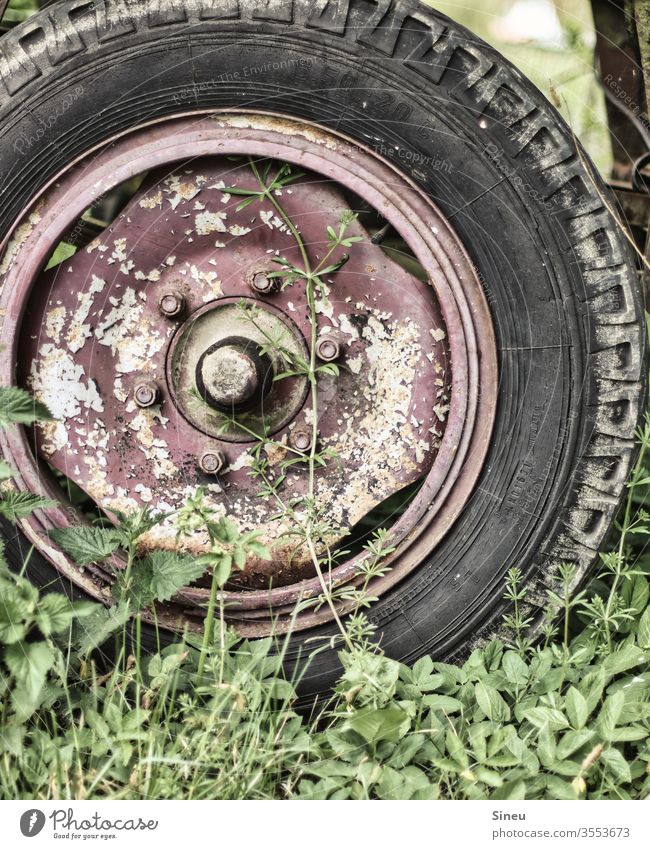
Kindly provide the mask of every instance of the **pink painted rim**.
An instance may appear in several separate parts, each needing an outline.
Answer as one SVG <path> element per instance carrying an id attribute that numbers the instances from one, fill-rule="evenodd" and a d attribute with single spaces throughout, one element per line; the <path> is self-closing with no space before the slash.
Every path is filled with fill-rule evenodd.
<path id="1" fill-rule="evenodd" d="M 404 239 L 430 276 L 445 322 L 452 363 L 451 407 L 440 449 L 419 494 L 391 529 L 391 536 L 398 544 L 388 574 L 373 585 L 373 594 L 382 593 L 404 577 L 430 553 L 457 518 L 472 491 L 487 451 L 494 421 L 497 380 L 496 346 L 488 306 L 475 270 L 462 245 L 442 214 L 414 184 L 373 152 L 340 134 L 284 117 L 230 111 L 226 114 L 192 115 L 156 122 L 121 136 L 89 153 L 59 176 L 37 208 L 41 219 L 23 241 L 6 277 L 0 300 L 0 310 L 5 310 L 0 339 L 10 353 L 0 364 L 0 379 L 6 385 L 14 384 L 18 333 L 28 292 L 61 235 L 99 195 L 141 172 L 175 161 L 209 155 L 247 154 L 283 160 L 312 170 L 349 187 L 379 211 Z M 280 588 L 226 593 L 230 616 L 243 634 L 254 636 L 287 628 L 282 616 L 299 600 L 319 595 L 320 585 L 316 577 Z M 19 523 L 26 535 L 66 576 L 96 596 L 107 597 L 105 588 L 100 588 L 46 538 L 49 529 L 71 525 L 70 511 L 61 507 L 39 512 Z M 17 467 L 15 482 L 21 488 L 42 492 L 44 484 L 23 429 L 15 428 L 0 434 L 0 449 Z M 333 570 L 332 581 L 340 583 L 354 579 L 360 554 Z M 300 630 L 329 620 L 327 611 L 302 613 L 291 626 Z M 199 605 L 207 599 L 207 591 L 190 588 L 182 593 L 183 601 Z"/>

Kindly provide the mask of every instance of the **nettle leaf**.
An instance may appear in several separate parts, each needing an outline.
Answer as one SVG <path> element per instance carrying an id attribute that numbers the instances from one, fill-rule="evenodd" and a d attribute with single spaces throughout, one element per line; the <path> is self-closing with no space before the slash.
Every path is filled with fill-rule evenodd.
<path id="1" fill-rule="evenodd" d="M 9 645 L 20 642 L 26 635 L 29 629 L 29 624 L 23 616 L 19 605 L 16 605 L 12 600 L 2 599 L 0 602 L 0 643 Z"/>
<path id="2" fill-rule="evenodd" d="M 483 682 L 479 681 L 474 688 L 476 699 L 481 709 L 489 719 L 498 722 L 508 722 L 510 719 L 510 710 L 507 704 L 497 690 Z"/>
<path id="3" fill-rule="evenodd" d="M 91 602 L 73 602 L 61 593 L 49 593 L 40 599 L 35 615 L 35 621 L 41 631 L 45 636 L 61 633 L 67 629 L 75 619 L 90 615 L 96 609 L 97 605 Z"/>
<path id="4" fill-rule="evenodd" d="M 99 605 L 95 605 L 95 610 L 85 617 L 83 621 L 75 623 L 75 628 L 73 634 L 73 641 L 81 655 L 86 655 L 93 649 L 101 645 L 117 630 L 125 625 L 131 616 L 132 611 L 129 602 L 122 602 L 105 609 Z"/>
<path id="5" fill-rule="evenodd" d="M 201 577 L 205 571 L 205 565 L 201 562 L 201 558 L 196 559 L 180 555 L 174 552 L 162 551 L 154 551 L 143 560 L 151 569 L 151 590 L 155 599 L 162 601 L 166 601 L 172 598 L 182 587 L 186 586 Z"/>
<path id="6" fill-rule="evenodd" d="M 565 700 L 565 711 L 570 723 L 573 728 L 579 730 L 583 728 L 589 715 L 589 709 L 585 698 L 575 687 L 571 687 L 567 693 Z"/>
<path id="7" fill-rule="evenodd" d="M 83 566 L 104 561 L 117 550 L 119 543 L 116 532 L 112 529 L 98 528 L 87 526 L 50 530 L 49 535 L 78 565 Z"/>
<path id="8" fill-rule="evenodd" d="M 4 490 L 0 493 L 0 515 L 12 523 L 29 515 L 36 509 L 44 509 L 55 507 L 57 502 L 51 499 L 45 498 L 26 491 Z"/>
<path id="9" fill-rule="evenodd" d="M 8 725 L 4 723 L 0 733 L 0 752 L 7 753 L 19 758 L 23 751 L 24 740 L 27 732 L 27 728 L 24 724 L 18 723 Z"/>
<path id="10" fill-rule="evenodd" d="M 114 510 L 119 525 L 108 530 L 113 534 L 117 544 L 127 548 L 141 536 L 166 518 L 166 514 L 162 512 L 153 510 L 148 506 L 129 513 Z"/>
<path id="11" fill-rule="evenodd" d="M 150 606 L 156 600 L 152 590 L 152 565 L 140 558 L 134 562 L 129 576 L 124 570 L 117 573 L 115 582 L 112 588 L 112 596 L 116 602 L 128 601 L 133 610 L 142 610 Z"/>
<path id="12" fill-rule="evenodd" d="M 36 421 L 44 421 L 53 420 L 53 416 L 46 406 L 35 399 L 26 391 L 17 387 L 0 387 L 0 427 L 4 427 L 10 424 L 30 424 Z"/>
<path id="13" fill-rule="evenodd" d="M 26 581 L 23 580 L 17 583 L 3 584 L 0 594 L 0 641 L 6 645 L 14 644 L 22 640 L 27 633 L 32 623 L 34 614 L 38 603 L 39 595 L 38 590 Z"/>
<path id="14" fill-rule="evenodd" d="M 4 656 L 5 662 L 10 672 L 14 677 L 19 687 L 23 688 L 31 701 L 36 700 L 45 682 L 46 677 L 54 661 L 54 654 L 51 648 L 47 643 L 42 641 L 29 643 L 21 642 L 6 647 Z"/>

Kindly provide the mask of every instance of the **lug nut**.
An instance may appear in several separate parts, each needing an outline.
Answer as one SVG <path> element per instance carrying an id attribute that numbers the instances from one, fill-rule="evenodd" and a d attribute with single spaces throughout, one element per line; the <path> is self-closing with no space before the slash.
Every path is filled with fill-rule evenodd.
<path id="1" fill-rule="evenodd" d="M 202 454 L 199 460 L 199 465 L 201 469 L 205 474 L 214 475 L 218 475 L 225 467 L 227 463 L 227 460 L 223 452 L 219 451 L 207 451 Z"/>
<path id="2" fill-rule="evenodd" d="M 296 428 L 291 432 L 289 440 L 292 447 L 298 451 L 305 452 L 311 449 L 312 441 L 312 435 L 309 430 L 301 428 Z"/>
<path id="3" fill-rule="evenodd" d="M 173 291 L 169 291 L 162 294 L 159 301 L 160 312 L 165 316 L 171 318 L 179 316 L 185 308 L 185 299 L 179 292 Z"/>
<path id="4" fill-rule="evenodd" d="M 273 293 L 277 288 L 276 278 L 269 277 L 267 272 L 261 271 L 254 274 L 253 275 L 250 282 L 251 287 L 256 293 L 266 295 Z"/>
<path id="5" fill-rule="evenodd" d="M 134 400 L 138 407 L 145 408 L 149 407 L 155 404 L 158 399 L 159 391 L 157 384 L 152 381 L 142 381 L 135 386 L 134 393 Z"/>
<path id="6" fill-rule="evenodd" d="M 316 353 L 321 360 L 325 362 L 332 362 L 339 358 L 340 354 L 340 344 L 336 339 L 328 335 L 324 335 L 317 341 L 316 348 Z"/>

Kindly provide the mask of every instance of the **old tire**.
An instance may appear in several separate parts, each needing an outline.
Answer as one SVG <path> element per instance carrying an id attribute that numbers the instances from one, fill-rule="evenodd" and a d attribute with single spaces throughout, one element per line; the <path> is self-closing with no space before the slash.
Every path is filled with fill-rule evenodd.
<path id="1" fill-rule="evenodd" d="M 634 435 L 645 391 L 643 312 L 633 256 L 612 214 L 605 187 L 559 115 L 533 85 L 492 48 L 432 9 L 406 0 L 369 5 L 345 2 L 190 0 L 175 2 L 98 0 L 92 3 L 58 2 L 3 37 L 0 47 L 0 162 L 0 237 L 8 237 L 19 214 L 60 171 L 111 136 L 176 114 L 239 109 L 279 113 L 331 129 L 373 150 L 425 191 L 453 226 L 477 270 L 490 310 L 496 338 L 499 377 L 494 430 L 477 485 L 450 531 L 413 572 L 380 597 L 371 612 L 387 655 L 408 662 L 424 654 L 454 659 L 500 631 L 504 574 L 514 565 L 522 570 L 535 616 L 541 609 L 559 562 L 575 562 L 579 578 L 586 574 L 613 521 L 634 452 Z M 328 689 L 338 672 L 335 652 L 321 652 L 313 661 L 302 685 L 306 695 Z M 295 658 L 307 640 L 334 633 L 330 623 L 295 635 L 288 655 Z M 57 571 L 36 551 L 29 567 L 36 582 L 51 582 Z M 17 564 L 26 545 L 20 531 L 6 529 L 9 556 Z"/>

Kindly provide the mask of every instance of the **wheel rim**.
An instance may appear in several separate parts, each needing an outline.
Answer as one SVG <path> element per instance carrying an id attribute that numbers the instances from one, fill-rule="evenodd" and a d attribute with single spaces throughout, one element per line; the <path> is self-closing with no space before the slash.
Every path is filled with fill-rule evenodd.
<path id="1" fill-rule="evenodd" d="M 214 248 L 213 253 L 226 251 L 230 259 L 230 274 L 224 275 L 218 290 L 214 283 L 217 278 L 197 231 L 200 226 L 207 236 L 219 236 L 224 221 L 218 213 L 225 209 L 229 228 L 243 228 L 229 202 L 223 203 L 223 188 L 214 187 L 215 198 L 206 199 L 207 190 L 195 192 L 197 179 L 209 164 L 214 178 L 224 173 L 224 158 L 232 155 L 262 157 L 300 167 L 307 172 L 307 179 L 297 187 L 296 209 L 308 238 L 317 248 L 323 232 L 325 218 L 318 212 L 324 208 L 328 215 L 341 210 L 341 201 L 331 184 L 358 195 L 392 225 L 427 272 L 428 284 L 422 284 L 387 259 L 380 249 L 370 245 L 365 230 L 362 258 L 351 253 L 350 265 L 346 266 L 349 281 L 341 283 L 339 279 L 331 286 L 346 293 L 337 303 L 355 303 L 355 308 L 341 306 L 334 323 L 326 313 L 319 314 L 319 328 L 327 346 L 332 340 L 345 349 L 347 363 L 355 362 L 349 373 L 353 376 L 357 357 L 366 357 L 374 343 L 376 360 L 408 349 L 408 339 L 396 336 L 405 326 L 403 304 L 383 283 L 390 279 L 418 319 L 412 334 L 409 367 L 399 372 L 391 361 L 383 370 L 362 361 L 356 376 L 346 384 L 348 389 L 381 373 L 384 388 L 360 410 L 375 415 L 378 398 L 384 406 L 401 401 L 403 408 L 399 417 L 387 415 L 387 431 L 366 429 L 365 436 L 347 449 L 348 470 L 353 485 L 346 488 L 342 481 L 334 482 L 329 489 L 323 484 L 322 497 L 334 506 L 339 496 L 350 514 L 341 525 L 342 531 L 354 526 L 357 520 L 391 494 L 423 478 L 420 491 L 390 530 L 396 549 L 389 559 L 391 570 L 373 585 L 373 594 L 381 594 L 417 567 L 432 550 L 455 521 L 472 491 L 488 448 L 495 410 L 497 381 L 496 348 L 488 309 L 477 274 L 453 230 L 427 198 L 403 176 L 374 153 L 337 134 L 281 116 L 232 113 L 207 116 L 188 116 L 153 124 L 119 137 L 65 171 L 18 223 L 6 251 L 2 267 L 3 287 L 0 302 L 3 318 L 0 341 L 12 353 L 2 364 L 4 383 L 30 382 L 37 395 L 47 403 L 61 390 L 60 363 L 57 371 L 56 358 L 63 355 L 77 367 L 83 365 L 85 397 L 75 401 L 83 406 L 83 416 L 70 415 L 61 423 L 37 430 L 36 443 L 49 462 L 90 492 L 90 480 L 70 467 L 70 451 L 83 449 L 84 461 L 97 448 L 87 436 L 88 426 L 96 427 L 98 418 L 109 418 L 103 423 L 105 431 L 116 432 L 119 420 L 117 401 L 132 420 L 139 415 L 151 431 L 162 425 L 154 423 L 161 410 L 146 413 L 146 408 L 156 407 L 155 396 L 162 384 L 164 418 L 168 411 L 177 413 L 190 430 L 180 428 L 175 434 L 177 447 L 189 439 L 192 449 L 180 448 L 186 473 L 178 479 L 186 486 L 193 486 L 188 461 L 192 464 L 196 484 L 207 471 L 202 459 L 226 452 L 229 469 L 242 464 L 222 477 L 230 476 L 228 485 L 244 487 L 245 468 L 242 459 L 247 449 L 241 431 L 224 439 L 217 436 L 207 414 L 188 411 L 188 399 L 182 397 L 184 377 L 198 367 L 197 357 L 179 374 L 175 352 L 191 345 L 183 343 L 184 333 L 194 334 L 201 323 L 209 323 L 213 344 L 230 341 L 228 336 L 217 338 L 215 312 L 226 309 L 243 297 L 264 300 L 264 313 L 287 326 L 297 347 L 306 344 L 307 328 L 295 316 L 301 312 L 295 294 L 265 293 L 255 288 L 255 276 L 264 273 L 259 261 L 267 247 L 257 243 L 248 252 L 244 249 L 247 233 L 229 232 L 230 241 L 241 240 L 235 247 Z M 99 351 L 98 328 L 105 338 L 111 327 L 102 328 L 101 316 L 93 316 L 92 306 L 81 321 L 61 325 L 60 334 L 65 332 L 66 344 L 43 338 L 42 328 L 56 326 L 55 305 L 61 284 L 48 279 L 49 289 L 41 310 L 34 284 L 59 238 L 97 197 L 134 175 L 182 162 L 187 170 L 187 160 L 192 160 L 191 188 L 183 189 L 179 174 L 170 170 L 168 188 L 181 197 L 162 195 L 163 210 L 168 202 L 173 214 L 191 208 L 194 234 L 181 242 L 185 257 L 196 259 L 197 276 L 190 285 L 164 268 L 158 276 L 146 273 L 147 253 L 127 245 L 117 249 L 114 265 L 125 265 L 130 273 L 122 273 L 123 281 L 107 272 L 112 269 L 94 258 L 83 265 L 87 251 L 79 251 L 70 262 L 73 278 L 84 283 L 58 300 L 69 313 L 67 298 L 97 294 L 120 301 L 114 287 L 132 283 L 128 278 L 140 271 L 146 278 L 125 288 L 145 293 L 138 332 L 142 333 L 143 319 L 150 329 L 154 327 L 154 316 L 166 330 L 149 349 L 149 358 L 140 358 L 129 371 L 128 345 L 103 345 L 127 386 L 115 395 L 115 376 L 109 406 L 105 389 L 98 389 L 97 374 L 101 373 L 104 384 L 112 361 L 104 351 L 83 361 L 83 352 L 90 345 Z M 291 610 L 297 601 L 320 594 L 319 581 L 302 568 L 287 570 L 281 551 L 276 551 L 269 573 L 259 564 L 247 574 L 248 588 L 244 583 L 225 594 L 228 615 L 242 633 L 254 636 L 289 628 Z M 98 566 L 81 573 L 47 538 L 48 529 L 69 525 L 75 518 L 74 513 L 63 507 L 39 512 L 20 523 L 28 538 L 68 577 L 94 595 L 106 599 L 110 594 L 110 573 Z M 20 487 L 52 493 L 53 485 L 37 464 L 25 430 L 5 432 L 0 438 L 3 453 L 16 469 L 15 484 Z M 273 423 L 274 434 L 285 432 L 287 442 L 298 433 L 309 401 L 304 387 L 293 386 L 278 403 L 281 413 Z M 162 620 L 173 626 L 184 618 L 200 618 L 208 590 L 201 586 L 188 588 L 160 613 Z M 408 434 L 400 441 L 390 477 L 386 478 L 388 453 L 372 458 L 373 440 L 394 433 L 405 418 Z M 334 397 L 320 426 L 324 441 L 338 437 L 343 414 L 353 412 L 330 385 Z M 373 317 L 396 344 L 380 345 L 381 339 L 356 338 L 349 332 L 350 316 L 366 315 L 366 329 Z M 155 197 L 163 179 L 159 171 L 152 185 L 136 196 L 128 209 L 142 211 L 143 232 L 147 232 L 146 215 L 159 204 Z M 123 474 L 128 464 L 110 436 L 105 458 L 113 477 Z M 333 583 L 355 580 L 361 554 L 340 564 L 332 572 Z M 236 357 L 247 349 L 242 342 L 226 346 L 235 351 L 236 371 L 254 381 L 255 362 Z M 306 628 L 328 620 L 328 610 L 310 610 L 301 613 L 291 627 Z M 153 387 L 154 402 L 139 406 L 133 402 L 140 384 L 146 401 L 147 381 L 155 379 L 159 386 Z M 262 222 L 255 232 L 258 243 L 268 228 L 275 248 L 279 234 Z M 430 428 L 440 444 L 415 445 Z M 169 547 L 171 536 L 147 539 L 151 547 Z M 131 487 L 123 477 L 121 487 L 135 503 L 143 503 Z M 95 500 L 108 511 L 118 506 L 108 498 L 99 496 L 95 489 Z M 385 482 L 366 497 L 369 482 L 382 473 Z M 386 314 L 387 303 L 398 312 L 398 322 L 391 316 L 380 321 L 376 314 Z M 205 346 L 198 352 L 203 364 L 215 353 Z M 168 237 L 172 228 L 168 220 L 156 230 Z M 230 180 L 243 178 L 231 164 L 227 169 Z M 113 242 L 120 242 L 119 221 L 110 234 Z M 165 468 L 153 466 L 153 477 L 160 480 Z M 135 332 L 120 336 L 119 343 L 132 342 Z M 242 398 L 247 393 L 231 395 L 226 387 L 226 398 Z M 234 444 L 245 447 L 236 456 L 232 454 Z M 381 309 L 371 299 L 382 295 Z M 87 425 L 85 436 L 72 433 Z M 100 286 L 94 279 L 105 282 L 102 291 L 92 292 Z M 96 476 L 100 467 L 87 463 Z M 442 378 L 434 374 L 436 366 L 442 369 Z M 142 485 L 140 496 L 152 486 Z M 58 384 L 48 379 L 59 374 Z M 215 178 L 212 183 L 232 184 Z M 169 493 L 169 474 L 164 486 Z M 24 338 L 33 335 L 36 327 L 36 340 Z M 155 464 L 155 451 L 148 458 Z M 240 251 L 235 260 L 231 260 L 235 250 Z M 133 226 L 133 218 L 122 226 Z M 225 356 L 217 352 L 221 365 Z M 202 541 L 196 540 L 196 548 L 200 550 Z M 443 383 L 440 396 L 437 380 Z M 160 271 L 160 263 L 150 269 Z M 140 305 L 134 300 L 130 308 Z M 340 321 L 346 314 L 348 323 Z M 379 266 L 384 275 L 376 274 Z"/>

